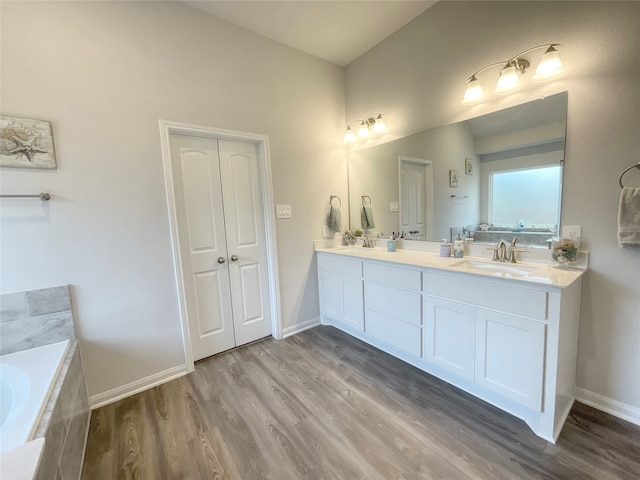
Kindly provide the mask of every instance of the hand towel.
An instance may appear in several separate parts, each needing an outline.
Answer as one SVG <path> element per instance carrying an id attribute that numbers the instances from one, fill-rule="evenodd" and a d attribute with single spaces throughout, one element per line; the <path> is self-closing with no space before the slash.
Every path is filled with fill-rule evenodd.
<path id="1" fill-rule="evenodd" d="M 618 238 L 619 246 L 640 247 L 640 188 L 632 187 L 623 187 L 620 199 L 618 215 Z"/>
<path id="2" fill-rule="evenodd" d="M 342 227 L 341 222 L 341 214 L 340 209 L 335 207 L 331 206 L 329 212 L 327 216 L 327 227 L 331 235 L 341 232 Z"/>
<path id="3" fill-rule="evenodd" d="M 361 209 L 361 225 L 363 229 L 368 229 L 375 228 L 375 224 L 373 216 L 373 211 L 371 206 L 363 206 Z"/>

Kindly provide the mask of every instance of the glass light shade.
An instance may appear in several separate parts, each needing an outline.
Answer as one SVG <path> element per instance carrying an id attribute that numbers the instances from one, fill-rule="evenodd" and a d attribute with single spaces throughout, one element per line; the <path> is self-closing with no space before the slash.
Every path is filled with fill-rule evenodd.
<path id="1" fill-rule="evenodd" d="M 382 116 L 382 114 L 379 114 L 375 120 L 375 123 L 373 128 L 374 132 L 382 132 L 386 130 L 386 126 Z"/>
<path id="2" fill-rule="evenodd" d="M 358 136 L 362 138 L 365 138 L 370 136 L 370 134 L 368 126 L 365 119 L 361 124 L 358 131 Z"/>
<path id="3" fill-rule="evenodd" d="M 544 81 L 554 78 L 560 75 L 564 72 L 558 51 L 552 46 L 547 49 L 547 50 L 542 57 L 540 64 L 538 66 L 535 74 L 531 80 L 535 82 Z"/>
<path id="4" fill-rule="evenodd" d="M 353 130 L 352 131 L 351 127 L 348 127 L 345 134 L 344 138 L 344 142 L 346 143 L 350 143 L 354 141 L 355 140 L 355 136 Z"/>
<path id="5" fill-rule="evenodd" d="M 476 102 L 484 96 L 484 92 L 479 82 L 474 75 L 468 82 L 467 88 L 465 92 L 462 104 L 470 104 Z"/>
<path id="6" fill-rule="evenodd" d="M 503 94 L 511 91 L 516 88 L 519 84 L 519 74 L 515 66 L 509 65 L 504 68 L 501 72 L 494 94 Z"/>

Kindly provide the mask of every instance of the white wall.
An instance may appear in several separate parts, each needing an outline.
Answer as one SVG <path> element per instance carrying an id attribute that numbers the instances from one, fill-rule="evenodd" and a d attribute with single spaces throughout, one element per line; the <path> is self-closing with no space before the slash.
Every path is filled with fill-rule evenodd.
<path id="1" fill-rule="evenodd" d="M 277 232 L 283 324 L 287 328 L 319 316 L 312 240 L 322 236 L 323 209 L 331 193 L 346 197 L 346 167 L 342 137 L 345 122 L 343 69 L 212 18 L 179 3 L 161 2 L 1 2 L 1 104 L 3 114 L 52 121 L 58 168 L 55 172 L 1 169 L 2 193 L 50 191 L 54 198 L 43 208 L 38 200 L 2 201 L 1 293 L 71 283 L 73 304 L 90 394 L 95 396 L 184 363 L 164 185 L 158 123 L 159 118 L 270 135 L 275 202 L 293 205 L 293 219 L 277 221 Z"/>
<path id="2" fill-rule="evenodd" d="M 616 239 L 616 223 L 619 194 L 618 177 L 623 169 L 640 160 L 640 64 L 637 59 L 640 48 L 640 3 L 634 2 L 441 2 L 348 66 L 346 73 L 347 118 L 357 118 L 373 110 L 383 112 L 387 123 L 397 137 L 497 110 L 561 91 L 568 91 L 568 110 L 566 156 L 562 222 L 581 225 L 583 246 L 591 251 L 591 270 L 583 281 L 577 382 L 579 387 L 596 395 L 591 398 L 606 404 L 614 404 L 640 419 L 640 250 L 619 249 Z M 530 83 L 525 76 L 523 88 L 510 95 L 492 98 L 475 106 L 461 106 L 466 78 L 484 65 L 506 59 L 530 47 L 550 42 L 559 43 L 566 74 L 558 80 L 542 84 Z M 481 75 L 488 91 L 498 76 L 498 68 Z M 538 61 L 542 51 L 527 56 Z"/>

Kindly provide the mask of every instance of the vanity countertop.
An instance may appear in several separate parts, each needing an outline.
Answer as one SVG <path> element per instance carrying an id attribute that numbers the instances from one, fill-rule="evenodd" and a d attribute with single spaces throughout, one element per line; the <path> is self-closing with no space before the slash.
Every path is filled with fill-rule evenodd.
<path id="1" fill-rule="evenodd" d="M 485 277 L 496 278 L 554 287 L 565 288 L 581 277 L 586 272 L 586 268 L 562 267 L 555 264 L 545 263 L 509 263 L 491 262 L 490 258 L 467 256 L 462 258 L 446 257 L 440 257 L 438 253 L 422 251 L 398 249 L 394 252 L 389 252 L 384 248 L 364 248 L 359 246 L 347 247 L 320 247 L 316 245 L 315 251 L 360 258 L 395 263 L 445 271 L 452 273 L 460 273 Z"/>

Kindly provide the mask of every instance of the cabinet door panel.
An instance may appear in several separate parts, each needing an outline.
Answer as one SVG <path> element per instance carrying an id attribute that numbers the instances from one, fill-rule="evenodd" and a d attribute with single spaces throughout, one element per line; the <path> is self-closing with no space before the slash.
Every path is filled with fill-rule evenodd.
<path id="1" fill-rule="evenodd" d="M 364 331 L 364 306 L 363 281 L 359 279 L 341 278 L 341 290 L 342 311 L 341 320 L 360 331 Z"/>
<path id="2" fill-rule="evenodd" d="M 426 301 L 425 316 L 425 360 L 439 367 L 470 380 L 474 380 L 475 344 L 476 333 L 475 318 L 475 309 L 470 306 L 435 298 L 428 297 Z"/>
<path id="3" fill-rule="evenodd" d="M 330 272 L 320 271 L 319 276 L 320 298 L 320 307 L 322 316 L 333 322 L 339 322 L 361 331 L 364 331 L 364 302 L 363 281 L 360 279 L 338 275 Z"/>
<path id="4" fill-rule="evenodd" d="M 320 290 L 321 294 L 320 299 L 321 305 L 320 305 L 322 314 L 334 320 L 340 320 L 340 298 L 341 296 L 340 277 L 324 272 L 320 272 Z"/>
<path id="5" fill-rule="evenodd" d="M 475 382 L 485 387 L 537 411 L 542 411 L 542 397 L 544 366 L 545 324 L 531 320 L 477 308 L 476 313 L 477 344 L 476 353 L 476 369 Z"/>

